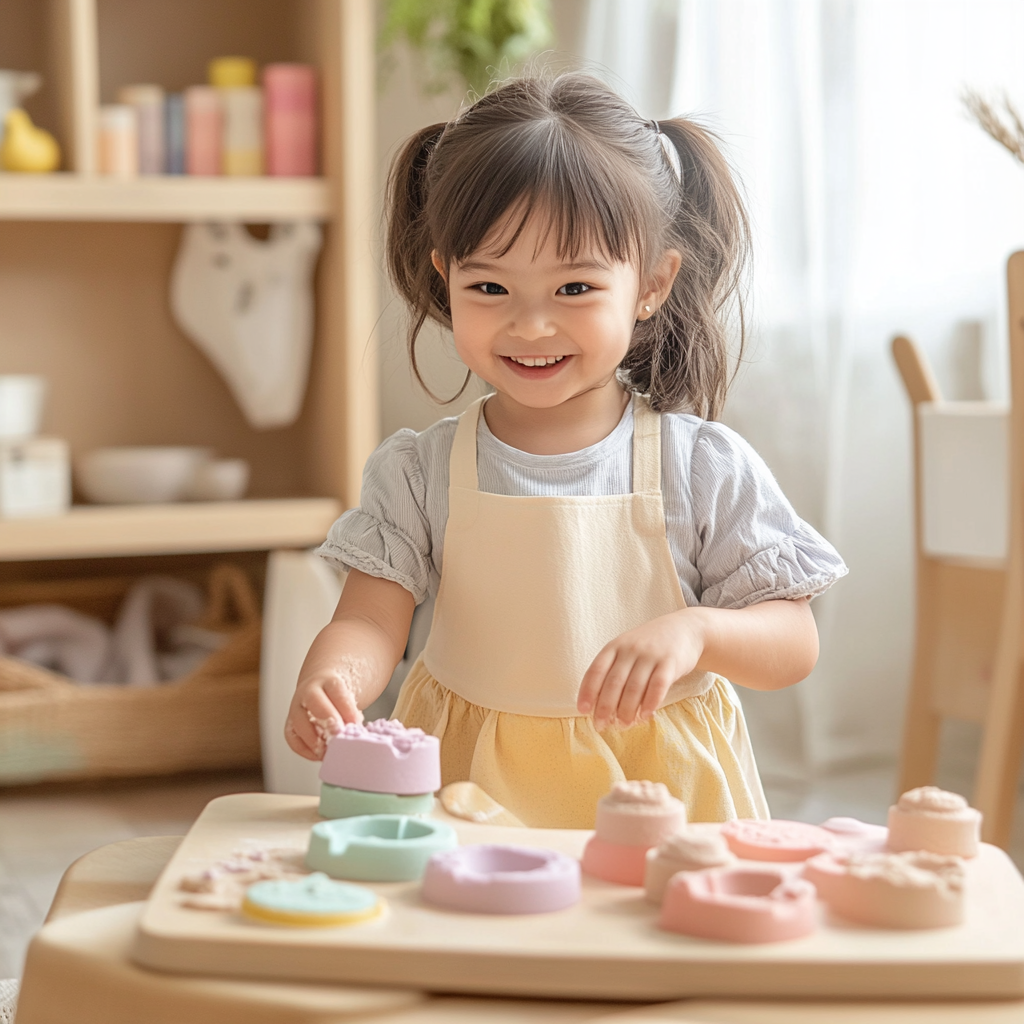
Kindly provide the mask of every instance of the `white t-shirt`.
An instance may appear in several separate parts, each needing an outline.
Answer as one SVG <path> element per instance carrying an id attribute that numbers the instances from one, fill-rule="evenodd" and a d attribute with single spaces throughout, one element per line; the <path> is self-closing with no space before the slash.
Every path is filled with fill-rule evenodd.
<path id="1" fill-rule="evenodd" d="M 662 489 L 669 546 L 687 605 L 739 608 L 768 599 L 795 599 L 822 593 L 848 571 L 836 549 L 797 516 L 763 461 L 744 439 L 724 425 L 682 413 L 662 414 Z M 443 419 L 420 433 L 404 428 L 385 440 L 368 459 L 364 472 L 360 507 L 346 511 L 332 526 L 319 554 L 331 563 L 397 582 L 412 593 L 418 603 L 437 593 L 443 562 L 445 528 L 448 516 L 449 459 L 457 423 L 456 417 Z M 480 415 L 477 438 L 479 487 L 482 491 L 511 496 L 569 496 L 622 494 L 631 491 L 633 415 L 631 402 L 614 430 L 598 443 L 576 452 L 541 456 L 513 449 L 494 436 Z"/>

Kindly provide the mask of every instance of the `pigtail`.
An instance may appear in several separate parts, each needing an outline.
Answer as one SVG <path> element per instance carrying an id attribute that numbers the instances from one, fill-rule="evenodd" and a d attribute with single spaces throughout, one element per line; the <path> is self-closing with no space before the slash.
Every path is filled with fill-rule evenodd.
<path id="1" fill-rule="evenodd" d="M 387 263 L 391 278 L 399 292 L 410 306 L 411 314 L 408 348 L 412 369 L 417 380 L 431 398 L 445 404 L 430 391 L 419 370 L 416 357 L 416 341 L 427 319 L 433 319 L 447 327 L 452 326 L 446 282 L 432 265 L 431 255 L 435 247 L 426 215 L 428 163 L 447 126 L 442 122 L 423 129 L 412 136 L 392 163 L 387 183 L 386 206 L 388 212 L 386 249 Z M 462 394 L 469 381 L 468 375 L 461 389 L 448 403 Z"/>
<path id="2" fill-rule="evenodd" d="M 749 253 L 749 225 L 741 196 L 728 166 L 711 133 L 691 121 L 681 118 L 656 122 L 652 127 L 666 137 L 678 156 L 678 167 L 665 152 L 659 153 L 675 199 L 664 248 L 676 248 L 682 255 L 682 263 L 669 297 L 649 320 L 639 322 L 622 370 L 631 389 L 649 395 L 653 409 L 667 412 L 686 402 L 695 414 L 712 420 L 720 414 L 733 375 L 729 368 L 728 323 L 732 300 L 736 301 L 740 334 L 737 358 L 742 354 L 745 330 L 741 284 Z M 651 136 L 660 150 L 661 141 L 652 129 Z"/>

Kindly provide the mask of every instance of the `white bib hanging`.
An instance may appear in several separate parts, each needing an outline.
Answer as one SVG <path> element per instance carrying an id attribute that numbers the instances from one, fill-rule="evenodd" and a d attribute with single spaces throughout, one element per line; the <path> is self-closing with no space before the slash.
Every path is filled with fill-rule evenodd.
<path id="1" fill-rule="evenodd" d="M 298 418 L 306 388 L 313 334 L 313 270 L 323 237 L 318 223 L 296 222 L 272 225 L 267 241 L 256 240 L 241 224 L 186 224 L 171 277 L 171 309 L 180 327 L 208 357 L 227 382 L 250 425 L 263 429 L 287 426 Z"/>

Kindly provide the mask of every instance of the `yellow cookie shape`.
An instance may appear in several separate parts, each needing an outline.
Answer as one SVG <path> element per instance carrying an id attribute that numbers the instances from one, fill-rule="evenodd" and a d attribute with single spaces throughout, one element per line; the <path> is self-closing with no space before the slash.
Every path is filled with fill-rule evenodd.
<path id="1" fill-rule="evenodd" d="M 366 887 L 334 881 L 324 874 L 319 872 L 298 880 L 268 880 L 256 883 L 248 889 L 242 907 L 243 913 L 257 920 L 275 924 L 300 927 L 335 927 L 361 923 L 379 916 L 384 908 L 384 901 L 374 892 Z"/>

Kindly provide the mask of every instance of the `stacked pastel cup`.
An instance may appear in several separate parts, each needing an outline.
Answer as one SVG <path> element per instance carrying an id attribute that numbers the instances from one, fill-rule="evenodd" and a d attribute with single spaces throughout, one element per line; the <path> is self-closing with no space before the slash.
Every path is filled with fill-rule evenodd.
<path id="1" fill-rule="evenodd" d="M 433 809 L 434 793 L 441 785 L 439 740 L 417 728 L 407 728 L 400 722 L 393 720 L 377 720 L 364 724 L 347 724 L 328 744 L 320 773 L 321 789 L 319 812 L 322 817 L 333 819 L 375 814 L 428 815 Z"/>

